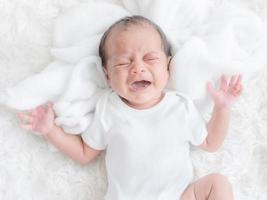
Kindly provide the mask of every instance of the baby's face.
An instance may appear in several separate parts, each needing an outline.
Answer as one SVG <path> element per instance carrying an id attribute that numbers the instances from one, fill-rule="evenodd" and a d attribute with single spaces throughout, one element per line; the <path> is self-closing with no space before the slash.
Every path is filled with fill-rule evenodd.
<path id="1" fill-rule="evenodd" d="M 109 36 L 106 42 L 106 54 L 107 62 L 105 71 L 109 85 L 129 106 L 138 109 L 143 109 L 151 107 L 159 102 L 163 96 L 163 91 L 167 83 L 169 76 L 168 64 L 170 59 L 164 53 L 161 39 L 157 31 L 149 25 L 144 24 L 142 25 L 133 25 L 124 30 L 122 27 L 116 27 Z"/>

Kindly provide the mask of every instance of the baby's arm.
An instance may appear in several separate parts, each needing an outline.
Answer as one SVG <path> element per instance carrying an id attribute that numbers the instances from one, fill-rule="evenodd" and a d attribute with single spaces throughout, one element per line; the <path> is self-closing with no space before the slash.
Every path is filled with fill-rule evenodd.
<path id="1" fill-rule="evenodd" d="M 207 125 L 208 135 L 202 144 L 199 146 L 201 149 L 213 152 L 217 150 L 222 144 L 225 137 L 227 133 L 228 128 L 230 119 L 230 114 L 231 106 L 240 95 L 242 90 L 241 80 L 242 78 L 240 74 L 236 76 L 232 76 L 229 84 L 225 76 L 221 76 L 221 81 L 219 90 L 217 92 L 212 86 L 210 82 L 208 85 L 208 90 L 212 97 L 214 102 L 214 106 L 211 118 Z"/>
<path id="2" fill-rule="evenodd" d="M 23 112 L 18 113 L 18 117 L 28 124 L 21 124 L 20 127 L 26 130 L 32 131 L 39 135 L 43 136 L 45 138 L 56 147 L 75 161 L 80 162 L 78 163 L 84 164 L 88 163 L 96 157 L 102 152 L 91 148 L 86 144 L 85 144 L 80 136 L 67 134 L 59 127 L 55 125 L 54 121 L 55 115 L 51 103 L 48 103 L 47 106 L 42 105 L 31 111 L 27 113 Z"/>
<path id="3" fill-rule="evenodd" d="M 48 134 L 44 136 L 46 139 L 60 150 L 71 158 L 75 161 L 81 164 L 86 164 L 88 163 L 99 155 L 102 151 L 93 149 L 88 146 L 88 145 L 84 143 L 81 137 L 77 135 L 73 135 L 67 134 L 59 127 L 55 126 L 54 127 Z"/>

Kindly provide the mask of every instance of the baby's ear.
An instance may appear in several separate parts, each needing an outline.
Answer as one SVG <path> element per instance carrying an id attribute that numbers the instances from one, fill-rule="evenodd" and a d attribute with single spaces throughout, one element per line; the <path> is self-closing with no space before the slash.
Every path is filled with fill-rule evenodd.
<path id="1" fill-rule="evenodd" d="M 168 66 L 167 64 L 168 67 L 168 71 L 169 70 L 170 64 L 172 57 L 170 55 L 167 59 Z"/>
<path id="2" fill-rule="evenodd" d="M 103 65 L 103 70 L 107 81 L 109 85 L 109 77 L 107 68 L 104 66 Z"/>

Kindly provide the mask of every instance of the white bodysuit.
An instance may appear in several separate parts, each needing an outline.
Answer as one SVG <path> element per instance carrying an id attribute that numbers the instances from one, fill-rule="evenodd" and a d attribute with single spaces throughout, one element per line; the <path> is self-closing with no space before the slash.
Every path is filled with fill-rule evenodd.
<path id="1" fill-rule="evenodd" d="M 100 99 L 97 104 L 93 121 L 87 131 L 82 134 L 83 141 L 91 147 L 98 150 L 106 149 L 106 164 L 108 180 L 108 190 L 104 200 L 177 200 L 193 178 L 193 170 L 189 154 L 190 144 L 197 145 L 201 144 L 207 135 L 206 124 L 198 112 L 191 100 L 177 92 L 171 91 L 167 91 L 163 99 L 158 104 L 151 108 L 143 110 L 137 110 L 130 107 L 126 104 L 112 91 L 108 90 Z"/>

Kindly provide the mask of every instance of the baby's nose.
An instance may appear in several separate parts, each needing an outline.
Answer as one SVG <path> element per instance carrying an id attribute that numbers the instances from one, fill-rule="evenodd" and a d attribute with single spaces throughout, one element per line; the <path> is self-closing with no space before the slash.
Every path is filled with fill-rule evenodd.
<path id="1" fill-rule="evenodd" d="M 140 63 L 134 63 L 133 68 L 132 66 L 131 73 L 134 74 L 142 73 L 146 72 L 146 68 L 145 68 L 144 64 L 139 62 Z"/>

